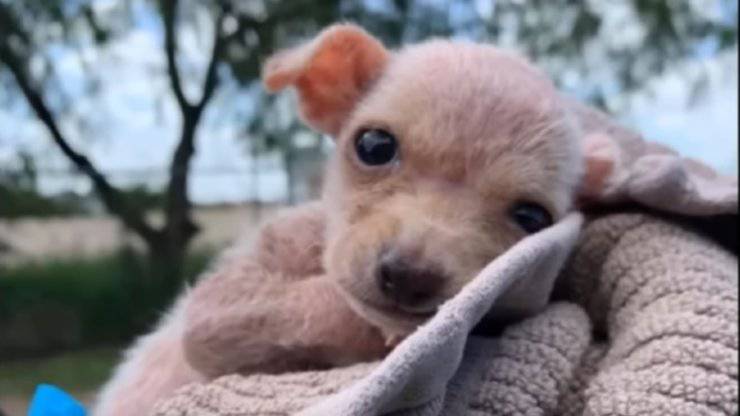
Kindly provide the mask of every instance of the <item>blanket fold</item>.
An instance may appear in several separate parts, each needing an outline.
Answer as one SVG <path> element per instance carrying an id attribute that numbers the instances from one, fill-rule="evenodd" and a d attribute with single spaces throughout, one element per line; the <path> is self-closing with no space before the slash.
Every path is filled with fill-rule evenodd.
<path id="1" fill-rule="evenodd" d="M 601 330 L 607 334 L 609 347 L 599 366 L 599 370 L 583 392 L 584 414 L 656 415 L 663 414 L 692 415 L 731 415 L 737 413 L 738 334 L 737 257 L 708 240 L 673 224 L 640 215 L 617 215 L 592 223 L 564 276 L 574 289 L 573 299 L 586 307 L 594 322 L 603 322 Z M 589 252 L 608 252 L 602 264 L 599 279 L 589 279 L 588 266 L 581 262 Z M 577 288 L 578 282 L 590 282 L 589 293 Z M 619 238 L 603 239 L 610 234 Z"/>
<path id="2" fill-rule="evenodd" d="M 558 279 L 563 301 L 551 304 L 542 314 L 507 328 L 499 338 L 468 337 L 459 367 L 441 390 L 416 403 L 415 386 L 425 393 L 424 380 L 413 379 L 403 389 L 392 387 L 389 392 L 411 395 L 398 402 L 415 404 L 391 410 L 373 408 L 384 402 L 378 399 L 381 385 L 366 382 L 374 373 L 392 379 L 390 364 L 372 363 L 325 371 L 277 375 L 227 376 L 205 385 L 190 385 L 159 405 L 157 415 L 285 415 L 296 414 L 353 415 L 381 414 L 406 415 L 600 415 L 735 415 L 738 409 L 737 257 L 709 240 L 666 220 L 642 214 L 613 214 L 588 221 L 573 254 Z M 444 364 L 431 357 L 430 363 Z M 439 375 L 423 372 L 431 378 Z"/>

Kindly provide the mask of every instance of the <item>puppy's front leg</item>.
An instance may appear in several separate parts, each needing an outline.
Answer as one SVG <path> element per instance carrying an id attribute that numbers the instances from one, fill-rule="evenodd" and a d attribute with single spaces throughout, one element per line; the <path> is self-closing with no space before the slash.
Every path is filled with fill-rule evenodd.
<path id="1" fill-rule="evenodd" d="M 188 361 L 203 374 L 215 376 L 233 372 L 275 372 L 345 364 L 379 357 L 387 350 L 378 331 L 352 311 L 323 270 L 322 259 L 324 246 L 325 218 L 324 208 L 318 203 L 312 203 L 287 210 L 262 228 L 251 254 L 245 255 L 238 253 L 197 285 L 188 299 L 184 345 Z"/>
<path id="2" fill-rule="evenodd" d="M 382 340 L 376 331 L 351 311 L 329 281 L 322 274 L 321 258 L 323 247 L 324 215 L 320 204 L 309 204 L 289 210 L 262 228 L 253 249 L 246 251 L 238 245 L 193 290 L 184 294 L 154 332 L 137 340 L 102 391 L 93 414 L 104 416 L 121 416 L 146 414 L 156 402 L 183 385 L 236 371 L 276 371 L 322 365 L 335 365 L 377 357 L 384 352 Z"/>
<path id="3" fill-rule="evenodd" d="M 258 264 L 261 272 L 270 273 L 273 279 L 293 281 L 324 273 L 322 259 L 325 243 L 326 214 L 323 206 L 317 202 L 312 202 L 285 210 L 263 226 L 260 230 L 249 258 Z M 247 260 L 244 255 L 237 254 L 237 261 L 233 262 L 232 267 L 239 267 L 240 262 Z M 253 280 L 250 276 L 243 276 L 248 279 Z"/>
<path id="4" fill-rule="evenodd" d="M 207 377 L 195 370 L 186 359 L 183 344 L 183 339 L 186 325 L 185 310 L 190 301 L 190 292 L 185 291 L 171 310 L 151 333 L 138 339 L 126 353 L 123 361 L 98 395 L 93 411 L 94 415 L 113 416 L 144 415 L 159 400 L 173 392 L 176 388 L 192 382 L 205 381 Z M 262 228 L 252 249 L 247 250 L 241 245 L 236 245 L 216 266 L 214 274 L 227 275 L 236 280 L 233 285 L 229 282 L 220 288 L 220 279 L 210 280 L 207 276 L 203 279 L 213 291 L 225 293 L 237 290 L 236 299 L 249 299 L 259 291 L 251 286 L 261 286 L 263 274 L 270 274 L 274 283 L 304 279 L 311 274 L 320 273 L 324 222 L 322 210 L 320 204 L 309 204 L 291 209 Z M 223 316 L 219 311 L 213 311 L 214 316 Z M 218 334 L 215 336 L 229 338 L 228 334 Z M 225 350 L 231 350 L 236 346 L 228 346 Z"/>
<path id="5" fill-rule="evenodd" d="M 211 377 L 234 372 L 277 372 L 342 365 L 381 357 L 387 350 L 381 333 L 352 311 L 327 276 L 316 276 L 294 282 L 286 283 L 255 270 L 255 277 L 262 277 L 263 284 L 255 286 L 243 280 L 226 275 L 211 276 L 193 291 L 186 313 L 187 326 L 184 339 L 185 352 L 189 362 L 202 373 Z"/>

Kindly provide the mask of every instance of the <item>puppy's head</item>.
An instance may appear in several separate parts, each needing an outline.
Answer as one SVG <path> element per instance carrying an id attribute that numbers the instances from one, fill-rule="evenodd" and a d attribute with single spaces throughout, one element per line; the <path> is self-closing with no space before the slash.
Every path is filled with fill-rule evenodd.
<path id="1" fill-rule="evenodd" d="M 277 54 L 266 63 L 263 76 L 266 86 L 273 91 L 294 85 L 298 91 L 302 117 L 312 127 L 335 138 L 336 151 L 328 171 L 324 197 L 330 211 L 325 265 L 353 306 L 361 315 L 391 334 L 405 335 L 431 315 L 442 302 L 455 294 L 489 262 L 519 240 L 557 221 L 570 209 L 584 166 L 577 133 L 555 88 L 545 76 L 522 59 L 491 46 L 435 40 L 391 52 L 364 31 L 352 25 L 336 25 L 328 28 L 309 43 Z"/>

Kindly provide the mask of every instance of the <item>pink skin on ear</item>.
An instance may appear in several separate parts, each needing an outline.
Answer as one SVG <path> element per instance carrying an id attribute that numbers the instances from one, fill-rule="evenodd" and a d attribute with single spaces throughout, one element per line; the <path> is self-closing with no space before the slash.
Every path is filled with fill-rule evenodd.
<path id="1" fill-rule="evenodd" d="M 608 184 L 611 176 L 616 171 L 616 167 L 619 162 L 619 150 L 611 138 L 606 133 L 593 133 L 586 136 L 583 140 L 583 152 L 585 160 L 585 171 L 580 190 L 580 198 L 588 200 L 593 199 L 599 196 Z"/>
<path id="2" fill-rule="evenodd" d="M 337 24 L 326 29 L 311 42 L 273 55 L 265 64 L 262 76 L 264 84 L 269 91 L 274 92 L 290 86 L 295 86 L 299 95 L 301 113 L 305 121 L 318 131 L 336 136 L 352 110 L 371 85 L 381 74 L 388 60 L 388 52 L 380 42 L 358 27 L 350 24 Z"/>

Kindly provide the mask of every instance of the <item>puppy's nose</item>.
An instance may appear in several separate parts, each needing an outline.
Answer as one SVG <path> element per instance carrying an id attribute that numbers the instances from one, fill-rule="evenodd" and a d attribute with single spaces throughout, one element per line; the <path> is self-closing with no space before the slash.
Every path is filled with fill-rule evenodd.
<path id="1" fill-rule="evenodd" d="M 421 305 L 437 295 L 444 283 L 444 275 L 438 268 L 417 266 L 402 258 L 390 257 L 381 260 L 377 272 L 377 283 L 382 293 L 399 304 L 412 307 Z"/>

